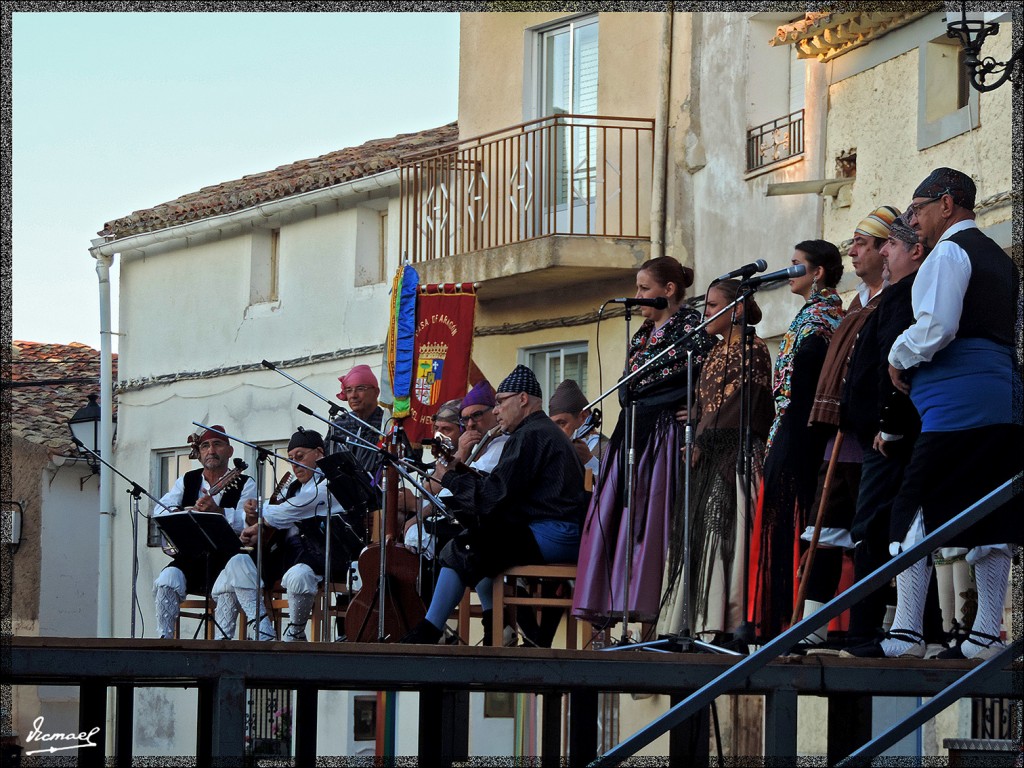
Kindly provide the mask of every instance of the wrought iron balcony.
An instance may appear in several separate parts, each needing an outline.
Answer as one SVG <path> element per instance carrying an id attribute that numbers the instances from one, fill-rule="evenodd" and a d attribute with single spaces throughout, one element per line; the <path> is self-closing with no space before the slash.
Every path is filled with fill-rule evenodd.
<path id="1" fill-rule="evenodd" d="M 406 159 L 401 169 L 400 251 L 414 265 L 557 235 L 649 240 L 651 179 L 653 164 L 653 123 L 652 119 L 564 114 L 542 118 L 432 150 Z"/>
<path id="2" fill-rule="evenodd" d="M 804 110 L 799 110 L 793 113 L 753 128 L 747 130 L 747 173 L 755 171 L 774 162 L 804 154 Z"/>

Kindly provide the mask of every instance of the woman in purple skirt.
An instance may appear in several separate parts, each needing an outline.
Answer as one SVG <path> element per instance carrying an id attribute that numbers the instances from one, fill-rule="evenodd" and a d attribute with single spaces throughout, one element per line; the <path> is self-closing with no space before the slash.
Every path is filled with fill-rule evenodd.
<path id="1" fill-rule="evenodd" d="M 601 628 L 613 625 L 628 611 L 628 620 L 653 624 L 658 616 L 670 520 L 678 493 L 682 493 L 681 451 L 684 427 L 676 421 L 676 412 L 685 407 L 689 385 L 687 378 L 687 349 L 693 349 L 694 380 L 714 340 L 701 329 L 629 383 L 627 392 L 619 391 L 622 410 L 605 455 L 583 529 L 572 613 Z M 641 307 L 644 322 L 630 341 L 628 375 L 690 333 L 702 320 L 700 312 L 684 302 L 684 292 L 693 282 L 693 272 L 669 256 L 646 261 L 636 274 L 637 298 L 666 298 L 667 308 Z M 631 522 L 624 509 L 626 502 L 625 411 L 633 400 L 636 404 L 634 454 L 637 458 L 631 526 L 632 542 L 626 541 Z M 632 561 L 627 585 L 627 558 Z"/>

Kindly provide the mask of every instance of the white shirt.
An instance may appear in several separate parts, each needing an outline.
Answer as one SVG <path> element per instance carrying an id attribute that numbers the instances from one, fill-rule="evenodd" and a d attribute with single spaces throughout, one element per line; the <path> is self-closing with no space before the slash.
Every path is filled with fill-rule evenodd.
<path id="1" fill-rule="evenodd" d="M 252 477 L 248 477 L 241 491 L 240 497 L 235 508 L 223 508 L 224 515 L 228 522 L 236 533 L 240 533 L 245 526 L 244 504 L 247 499 L 255 499 L 257 495 L 255 482 Z M 153 516 L 161 516 L 178 512 L 182 502 L 184 491 L 184 476 L 177 478 L 171 490 L 160 498 L 158 506 L 154 507 Z M 208 492 L 210 485 L 204 475 L 201 481 L 199 497 Z M 224 491 L 212 496 L 215 504 L 219 507 Z"/>
<path id="2" fill-rule="evenodd" d="M 268 500 L 263 503 L 263 518 L 267 524 L 275 528 L 292 532 L 294 523 L 318 515 L 326 516 L 328 507 L 328 493 L 323 473 L 316 469 L 313 476 L 302 485 L 295 495 L 278 504 L 270 504 Z M 335 500 L 332 504 L 332 513 L 340 513 L 344 509 Z"/>
<path id="3" fill-rule="evenodd" d="M 973 220 L 965 220 L 949 227 L 918 270 L 912 290 L 912 304 L 916 323 L 897 337 L 888 356 L 889 362 L 897 369 L 905 370 L 933 359 L 935 355 L 953 341 L 958 330 L 964 299 L 971 275 L 971 262 L 965 250 L 947 238 L 959 232 L 978 227 Z"/>

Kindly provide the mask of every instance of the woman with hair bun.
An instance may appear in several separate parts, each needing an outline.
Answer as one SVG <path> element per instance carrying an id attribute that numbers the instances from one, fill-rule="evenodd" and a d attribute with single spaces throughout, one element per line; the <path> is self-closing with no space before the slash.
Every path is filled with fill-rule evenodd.
<path id="1" fill-rule="evenodd" d="M 720 339 L 706 358 L 700 372 L 694 403 L 696 426 L 690 481 L 690 523 L 689 620 L 685 624 L 696 636 L 713 633 L 712 642 L 725 643 L 743 621 L 744 561 L 746 557 L 746 530 L 750 523 L 743 519 L 744 507 L 738 501 L 738 493 L 751 493 L 759 484 L 764 458 L 764 445 L 775 414 L 771 388 L 771 357 L 765 342 L 755 335 L 746 380 L 750 387 L 750 425 L 752 436 L 752 489 L 742 489 L 737 473 L 737 459 L 742 442 L 740 411 L 744 396 L 742 320 L 745 309 L 742 302 L 710 322 L 705 331 Z M 680 496 L 673 518 L 663 593 L 663 607 L 658 626 L 659 635 L 677 634 L 684 626 L 682 594 L 682 551 L 684 516 L 683 501 Z M 738 279 L 718 282 L 708 289 L 704 309 L 705 319 L 715 316 L 738 297 L 741 283 Z M 746 302 L 747 322 L 753 327 L 763 318 L 756 302 L 751 298 Z"/>
<path id="2" fill-rule="evenodd" d="M 715 341 L 702 329 L 627 384 L 628 394 L 619 389 L 623 409 L 609 443 L 583 529 L 573 608 L 574 614 L 594 623 L 596 630 L 613 625 L 628 611 L 628 620 L 652 624 L 657 621 L 671 516 L 681 489 L 680 456 L 684 433 L 675 413 L 685 405 L 689 388 L 686 351 L 692 349 L 695 376 Z M 644 322 L 630 340 L 627 376 L 691 332 L 701 321 L 700 312 L 685 302 L 685 290 L 693 283 L 693 271 L 681 265 L 675 258 L 662 256 L 642 263 L 636 277 L 636 298 L 666 298 L 667 308 L 640 307 Z M 632 545 L 626 540 L 631 521 L 624 515 L 626 462 L 623 453 L 627 397 L 636 402 L 634 454 L 637 458 L 631 522 Z M 630 577 L 626 594 L 626 563 L 631 554 Z"/>
<path id="3" fill-rule="evenodd" d="M 764 488 L 759 511 L 760 521 L 759 550 L 751 559 L 752 569 L 751 607 L 756 634 L 762 642 L 777 636 L 791 618 L 794 597 L 793 582 L 793 556 L 796 531 L 813 522 L 808 520 L 815 496 L 818 472 L 825 445 L 824 434 L 810 428 L 809 419 L 816 388 L 831 337 L 843 317 L 842 300 L 835 290 L 844 269 L 840 252 L 834 244 L 823 240 L 809 240 L 796 244 L 791 264 L 806 266 L 806 273 L 789 281 L 790 291 L 802 297 L 804 302 L 783 338 L 775 365 L 773 381 L 776 415 L 768 437 L 764 470 Z"/>

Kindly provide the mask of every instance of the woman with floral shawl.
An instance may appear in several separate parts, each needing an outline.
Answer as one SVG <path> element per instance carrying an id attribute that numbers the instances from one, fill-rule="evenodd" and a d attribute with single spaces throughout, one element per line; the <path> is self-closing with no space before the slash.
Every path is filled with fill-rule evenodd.
<path id="1" fill-rule="evenodd" d="M 843 271 L 841 255 L 834 244 L 819 239 L 796 244 L 791 264 L 806 266 L 805 275 L 789 280 L 790 291 L 804 298 L 804 303 L 784 335 L 774 369 L 773 388 L 777 412 L 768 437 L 764 474 L 764 486 L 759 513 L 760 520 L 759 549 L 752 561 L 751 605 L 756 635 L 763 641 L 774 638 L 790 620 L 794 596 L 793 592 L 795 536 L 808 522 L 816 491 L 818 470 L 824 449 L 825 436 L 809 427 L 809 417 L 817 384 L 831 336 L 843 317 L 842 301 L 835 289 Z"/>

